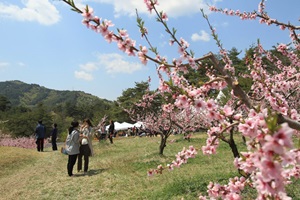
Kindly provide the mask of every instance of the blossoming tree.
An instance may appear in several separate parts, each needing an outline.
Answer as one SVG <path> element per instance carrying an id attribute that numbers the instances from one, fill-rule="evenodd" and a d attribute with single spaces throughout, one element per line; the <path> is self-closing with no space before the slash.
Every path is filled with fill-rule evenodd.
<path id="1" fill-rule="evenodd" d="M 300 46 L 299 32 L 300 27 L 287 23 L 280 22 L 270 17 L 265 10 L 265 0 L 260 2 L 258 11 L 244 12 L 210 7 L 211 11 L 218 12 L 228 15 L 236 16 L 244 20 L 254 20 L 259 19 L 260 23 L 277 26 L 281 29 L 286 29 L 290 31 L 291 45 L 279 44 L 276 49 L 278 54 L 265 50 L 259 42 L 253 53 L 248 59 L 248 71 L 238 76 L 249 77 L 252 81 L 251 91 L 246 91 L 240 86 L 238 78 L 235 73 L 235 68 L 228 55 L 228 51 L 223 48 L 215 30 L 211 25 L 206 15 L 202 12 L 205 19 L 219 48 L 221 60 L 217 59 L 211 52 L 199 58 L 195 58 L 192 51 L 188 51 L 189 45 L 183 38 L 177 39 L 175 29 L 170 29 L 167 23 L 167 13 L 157 11 L 158 0 L 143 0 L 149 11 L 157 14 L 157 20 L 171 37 L 170 43 L 177 46 L 180 53 L 179 57 L 169 62 L 167 58 L 160 55 L 147 37 L 148 31 L 142 20 L 137 13 L 137 21 L 142 37 L 146 40 L 149 47 L 143 46 L 136 47 L 135 42 L 124 29 L 111 30 L 113 25 L 111 21 L 98 18 L 93 13 L 93 9 L 88 6 L 82 9 L 77 8 L 72 0 L 62 0 L 71 6 L 74 11 L 82 14 L 84 24 L 93 31 L 100 34 L 109 42 L 116 42 L 120 50 L 131 56 L 137 56 L 144 65 L 150 60 L 158 65 L 157 70 L 160 81 L 159 94 L 173 97 L 164 106 L 169 105 L 168 112 L 188 111 L 191 107 L 202 115 L 210 126 L 207 132 L 208 137 L 206 144 L 202 149 L 204 154 L 212 154 L 216 153 L 220 141 L 234 142 L 232 133 L 236 131 L 247 139 L 248 152 L 236 152 L 234 164 L 242 172 L 240 177 L 234 177 L 225 185 L 214 183 L 209 183 L 207 193 L 208 197 L 213 199 L 240 199 L 245 185 L 255 188 L 257 192 L 257 199 L 289 199 L 285 190 L 286 185 L 292 183 L 292 177 L 299 178 L 300 151 L 294 145 L 293 138 L 297 138 L 300 128 L 298 107 L 300 76 L 299 72 L 300 62 L 299 54 Z M 208 78 L 207 82 L 199 86 L 192 85 L 184 76 L 185 73 L 189 73 L 189 69 L 198 70 L 205 68 L 203 63 L 209 59 L 213 66 L 206 70 L 205 74 Z M 194 157 L 196 153 L 194 148 L 190 147 L 179 153 L 175 162 L 168 166 L 169 168 L 185 163 L 187 158 Z M 212 90 L 220 91 L 227 87 L 231 92 L 229 100 L 222 104 L 207 94 Z M 273 65 L 275 70 L 267 70 L 264 60 Z M 157 172 L 161 173 L 164 167 L 159 166 Z M 156 55 L 151 57 L 148 51 L 152 51 Z M 208 198 L 201 195 L 200 199 Z"/>
<path id="2" fill-rule="evenodd" d="M 206 124 L 205 115 L 201 112 L 196 111 L 194 106 L 190 106 L 184 109 L 177 109 L 174 104 L 174 100 L 168 95 L 161 97 L 159 91 L 154 93 L 149 91 L 143 97 L 139 102 L 135 104 L 136 109 L 132 109 L 127 111 L 132 118 L 133 121 L 143 121 L 147 129 L 160 135 L 161 141 L 159 148 L 159 154 L 163 154 L 164 149 L 166 146 L 167 140 L 174 131 L 187 133 L 188 132 L 198 130 L 201 128 L 205 128 L 209 127 L 207 122 Z M 160 109 L 155 105 L 159 98 L 162 103 L 160 103 Z M 164 97 L 164 99 L 160 99 Z"/>

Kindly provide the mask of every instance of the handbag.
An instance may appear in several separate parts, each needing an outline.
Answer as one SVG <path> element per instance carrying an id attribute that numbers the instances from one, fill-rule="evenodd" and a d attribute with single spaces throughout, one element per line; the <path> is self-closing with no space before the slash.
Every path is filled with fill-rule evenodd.
<path id="1" fill-rule="evenodd" d="M 61 153 L 67 155 L 68 155 L 66 148 L 62 147 L 61 148 Z"/>

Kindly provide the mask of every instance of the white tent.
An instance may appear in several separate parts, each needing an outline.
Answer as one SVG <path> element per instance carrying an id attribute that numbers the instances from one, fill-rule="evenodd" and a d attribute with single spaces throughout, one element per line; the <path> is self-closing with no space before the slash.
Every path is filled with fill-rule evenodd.
<path id="1" fill-rule="evenodd" d="M 126 122 L 122 122 L 124 123 L 121 123 L 121 127 L 126 129 L 134 127 L 134 125 Z"/>
<path id="2" fill-rule="evenodd" d="M 225 98 L 226 97 L 224 93 L 221 91 L 220 91 L 217 96 L 216 99 L 218 101 L 222 100 L 221 99 L 221 98 Z"/>
<path id="3" fill-rule="evenodd" d="M 135 127 L 140 128 L 142 126 L 144 128 L 145 128 L 144 123 L 139 121 L 137 122 L 134 124 L 133 124 Z"/>
<path id="4" fill-rule="evenodd" d="M 131 128 L 135 125 L 126 122 L 120 123 L 118 122 L 114 122 L 115 130 L 117 131 L 124 130 L 128 130 L 126 129 Z M 108 130 L 109 126 L 108 124 L 106 127 L 106 130 Z"/>
<path id="5" fill-rule="evenodd" d="M 122 125 L 118 122 L 114 122 L 115 130 L 121 126 Z M 108 130 L 110 125 L 107 125 L 105 129 L 106 129 L 107 132 Z"/>

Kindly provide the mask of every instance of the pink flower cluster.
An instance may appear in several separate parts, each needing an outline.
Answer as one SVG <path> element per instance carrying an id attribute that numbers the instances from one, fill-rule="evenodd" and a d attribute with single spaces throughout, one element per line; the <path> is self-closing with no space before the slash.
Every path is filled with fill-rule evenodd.
<path id="1" fill-rule="evenodd" d="M 149 12 L 151 13 L 155 6 L 155 5 L 159 5 L 158 1 L 156 0 L 144 0 L 144 2 L 146 5 Z"/>
<path id="2" fill-rule="evenodd" d="M 197 154 L 197 150 L 192 146 L 191 145 L 188 149 L 184 148 L 183 149 L 183 150 L 176 155 L 176 159 L 170 164 L 167 164 L 166 168 L 161 165 L 158 166 L 157 169 L 151 169 L 147 171 L 148 176 L 151 176 L 155 174 L 162 174 L 163 170 L 166 169 L 173 170 L 174 168 L 175 167 L 180 168 L 182 164 L 186 164 L 189 158 L 195 158 L 196 154 Z"/>
<path id="3" fill-rule="evenodd" d="M 237 16 L 241 18 L 239 19 L 246 20 L 254 20 L 258 17 L 260 18 L 259 22 L 262 24 L 265 24 L 269 26 L 273 24 L 277 25 L 281 30 L 285 30 L 288 26 L 288 28 L 290 32 L 290 36 L 297 50 L 298 49 L 299 51 L 300 47 L 299 38 L 300 34 L 296 34 L 295 30 L 299 30 L 299 28 L 300 27 L 291 25 L 290 23 L 286 24 L 280 22 L 275 19 L 272 19 L 265 11 L 265 1 L 261 1 L 258 6 L 258 13 L 257 11 L 249 12 L 241 12 L 238 10 L 235 11 L 231 9 L 230 10 L 226 9 L 219 9 L 214 6 L 210 6 L 210 11 L 223 13 L 224 14 L 232 16 Z"/>
<path id="4" fill-rule="evenodd" d="M 219 12 L 223 13 L 227 15 L 233 16 L 236 15 L 234 16 L 238 16 L 243 20 L 248 19 L 255 20 L 257 16 L 256 12 L 241 12 L 238 10 L 235 11 L 231 9 L 230 10 L 226 9 L 219 9 L 214 6 L 210 6 L 209 10 L 215 12 Z"/>
<path id="5" fill-rule="evenodd" d="M 293 148 L 292 136 L 294 132 L 285 122 L 279 129 L 273 132 L 266 129 L 267 132 L 263 132 L 250 142 L 251 151 L 242 153 L 241 157 L 236 159 L 235 162 L 236 167 L 242 170 L 247 174 L 251 174 L 250 178 L 257 190 L 259 198 L 264 199 L 271 197 L 282 199 L 286 199 L 285 185 L 289 183 L 290 178 L 296 174 L 299 174 L 299 151 L 288 151 Z"/>
<path id="6" fill-rule="evenodd" d="M 206 141 L 206 146 L 203 146 L 202 149 L 203 154 L 206 155 L 216 154 L 216 150 L 219 145 L 219 140 L 217 136 L 221 131 L 222 130 L 221 127 L 211 127 L 207 132 L 208 137 Z"/>
<path id="7" fill-rule="evenodd" d="M 210 182 L 208 186 L 208 188 L 207 192 L 210 197 L 210 199 L 215 199 L 234 200 L 238 200 L 242 199 L 241 192 L 244 188 L 247 183 L 247 181 L 244 177 L 238 178 L 240 177 L 235 177 L 230 179 L 228 185 L 222 185 L 215 183 Z M 206 196 L 199 195 L 199 200 L 205 200 L 207 199 Z"/>
<path id="8" fill-rule="evenodd" d="M 101 34 L 108 43 L 115 42 L 117 43 L 118 48 L 122 51 L 126 53 L 130 56 L 135 56 L 135 51 L 139 51 L 135 48 L 135 41 L 130 38 L 129 37 L 126 30 L 122 29 L 118 29 L 118 33 L 116 35 L 113 31 L 109 30 L 109 28 L 114 26 L 114 24 L 109 20 L 101 20 L 101 18 L 94 16 L 94 12 L 93 9 L 88 6 L 82 10 L 83 21 L 81 22 L 85 25 L 96 32 Z M 145 53 L 147 53 L 147 49 L 146 48 L 142 48 L 140 54 L 139 52 L 139 57 L 142 63 L 146 64 L 147 63 L 147 59 L 145 57 Z"/>
<path id="9" fill-rule="evenodd" d="M 139 48 L 142 50 L 138 52 L 138 56 L 142 64 L 146 65 L 148 61 L 147 57 L 146 56 L 148 52 L 148 49 L 144 46 Z"/>
<path id="10" fill-rule="evenodd" d="M 0 135 L 0 146 L 4 146 L 15 147 L 25 148 L 29 149 L 36 148 L 36 139 L 33 137 L 25 137 L 13 138 L 9 135 Z M 48 143 L 46 139 L 45 141 L 45 146 Z"/>

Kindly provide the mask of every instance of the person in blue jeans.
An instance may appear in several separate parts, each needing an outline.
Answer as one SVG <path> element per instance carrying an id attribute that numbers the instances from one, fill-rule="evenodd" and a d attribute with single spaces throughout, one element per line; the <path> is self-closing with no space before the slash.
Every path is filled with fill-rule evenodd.
<path id="1" fill-rule="evenodd" d="M 39 120 L 35 130 L 36 141 L 37 147 L 37 151 L 42 152 L 43 152 L 44 148 L 44 140 L 46 133 L 46 129 L 44 125 L 42 124 L 42 120 Z"/>

